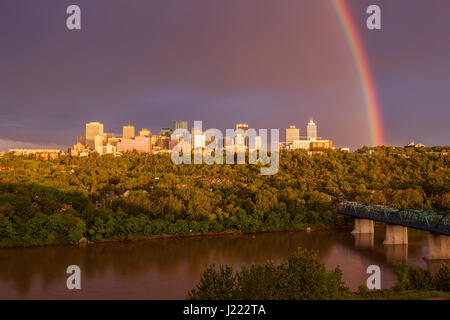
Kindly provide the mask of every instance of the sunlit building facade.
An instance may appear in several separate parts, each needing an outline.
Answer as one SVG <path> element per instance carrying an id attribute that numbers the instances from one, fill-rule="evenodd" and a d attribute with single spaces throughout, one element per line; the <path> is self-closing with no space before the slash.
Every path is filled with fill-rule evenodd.
<path id="1" fill-rule="evenodd" d="M 311 118 L 309 122 L 307 125 L 307 139 L 312 140 L 317 138 L 317 126 Z"/>
<path id="2" fill-rule="evenodd" d="M 91 122 L 86 124 L 86 136 L 85 134 L 86 139 L 86 143 L 89 147 L 90 149 L 94 150 L 95 148 L 95 136 L 104 134 L 103 133 L 103 131 L 104 127 L 102 123 L 98 122 Z"/>
<path id="3" fill-rule="evenodd" d="M 296 126 L 292 125 L 290 127 L 286 129 L 286 146 L 288 146 L 294 142 L 296 140 L 300 140 L 300 129 L 295 127 Z"/>
<path id="4" fill-rule="evenodd" d="M 13 155 L 22 156 L 35 156 L 36 161 L 37 160 L 52 160 L 60 158 L 61 155 L 66 155 L 64 154 L 66 153 L 61 150 L 57 149 L 9 149 L 9 152 L 15 154 Z"/>
<path id="5" fill-rule="evenodd" d="M 174 131 L 178 129 L 183 129 L 188 130 L 188 121 L 174 121 L 173 124 L 173 129 Z"/>
<path id="6" fill-rule="evenodd" d="M 151 131 L 145 128 L 141 128 L 143 129 L 140 129 L 139 134 L 139 136 L 150 136 L 152 134 Z"/>
<path id="7" fill-rule="evenodd" d="M 123 139 L 130 139 L 135 137 L 135 127 L 131 125 L 125 125 L 127 126 L 123 126 Z"/>
<path id="8" fill-rule="evenodd" d="M 136 136 L 135 138 L 123 139 L 119 142 L 117 144 L 117 151 L 120 152 L 131 152 L 134 150 L 139 151 L 137 152 L 147 153 L 151 151 L 151 147 L 150 138 L 146 136 Z"/>

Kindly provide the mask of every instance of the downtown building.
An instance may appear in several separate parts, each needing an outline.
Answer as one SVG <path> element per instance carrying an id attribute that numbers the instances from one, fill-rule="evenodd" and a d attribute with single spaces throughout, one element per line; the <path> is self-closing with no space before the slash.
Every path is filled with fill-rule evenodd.
<path id="1" fill-rule="evenodd" d="M 9 149 L 9 152 L 12 153 L 17 156 L 22 156 L 27 157 L 34 156 L 36 160 L 51 160 L 58 159 L 63 155 L 65 155 L 65 152 L 61 150 L 57 149 Z"/>
<path id="2" fill-rule="evenodd" d="M 173 122 L 173 129 L 174 131 L 178 129 L 183 129 L 188 130 L 188 121 L 180 121 L 178 120 Z"/>
<path id="3" fill-rule="evenodd" d="M 90 122 L 86 124 L 86 136 L 77 136 L 77 143 L 69 149 L 70 156 L 81 156 L 79 157 L 88 156 L 92 152 L 96 152 L 101 155 L 109 153 L 116 154 L 116 146 L 119 140 L 114 133 L 105 133 L 103 124 L 99 122 Z"/>
<path id="4" fill-rule="evenodd" d="M 299 140 L 300 140 L 300 129 L 295 127 L 296 126 L 292 125 L 290 127 L 286 129 L 286 147 L 289 147 L 294 141 Z"/>
<path id="5" fill-rule="evenodd" d="M 98 122 L 91 122 L 86 124 L 86 130 L 85 141 L 87 145 L 91 150 L 95 150 L 95 137 L 98 135 L 103 135 L 103 131 L 104 127 L 102 123 Z"/>
<path id="6" fill-rule="evenodd" d="M 173 124 L 173 132 L 175 132 L 177 130 L 184 130 L 184 134 L 176 134 L 175 137 L 179 139 L 179 138 L 183 138 L 183 141 L 190 141 L 190 138 L 188 126 L 188 121 L 174 121 Z"/>
<path id="7" fill-rule="evenodd" d="M 85 157 L 89 156 L 90 152 L 91 151 L 87 145 L 80 143 L 82 142 L 77 142 L 75 145 L 69 148 L 69 154 L 72 156 Z"/>
<path id="8" fill-rule="evenodd" d="M 123 133 L 122 138 L 125 139 L 131 139 L 135 137 L 135 127 L 129 124 L 125 126 L 123 126 Z"/>
<path id="9" fill-rule="evenodd" d="M 234 153 L 261 150 L 262 146 L 262 141 L 260 136 L 256 135 L 256 131 L 248 126 L 248 124 L 242 123 L 236 125 L 236 128 L 234 132 L 234 136 L 223 136 L 223 149 L 228 152 L 232 152 Z"/>
<path id="10" fill-rule="evenodd" d="M 311 152 L 320 152 L 327 149 L 333 149 L 333 144 L 332 140 L 321 139 L 317 135 L 317 126 L 311 118 L 306 127 L 307 134 L 306 139 L 296 139 L 292 140 L 293 137 L 297 137 L 297 132 L 293 131 L 289 131 L 289 137 L 290 139 L 288 144 L 288 129 L 295 129 L 292 126 L 286 130 L 286 148 L 289 150 L 303 150 Z M 298 137 L 300 137 L 299 130 L 298 132 Z"/>
<path id="11" fill-rule="evenodd" d="M 133 138 L 122 138 L 120 142 L 117 143 L 117 152 L 131 152 L 135 150 L 136 151 L 142 153 L 149 153 L 151 150 L 151 138 L 147 136 L 137 136 Z"/>
<path id="12" fill-rule="evenodd" d="M 152 133 L 149 129 L 143 128 L 141 128 L 138 135 L 141 136 L 151 136 L 152 134 Z"/>

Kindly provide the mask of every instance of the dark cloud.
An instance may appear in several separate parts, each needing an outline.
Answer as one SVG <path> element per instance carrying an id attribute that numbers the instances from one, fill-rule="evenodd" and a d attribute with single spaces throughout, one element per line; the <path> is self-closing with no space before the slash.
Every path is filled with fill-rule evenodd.
<path id="1" fill-rule="evenodd" d="M 68 31 L 65 27 L 65 9 L 72 1 L 27 1 L 19 0 L 0 3 L 0 39 L 2 46 L 0 54 L 0 109 L 5 118 L 0 117 L 0 138 L 43 144 L 70 145 L 76 135 L 83 133 L 85 121 L 103 121 L 106 131 L 120 132 L 120 126 L 130 120 L 138 127 L 147 127 L 156 131 L 178 119 L 203 120 L 205 126 L 223 129 L 244 121 L 256 128 L 285 128 L 292 123 L 304 130 L 309 117 L 313 116 L 319 124 L 319 135 L 333 139 L 338 145 L 356 147 L 370 142 L 361 89 L 351 56 L 332 6 L 328 0 L 286 0 L 282 1 L 266 0 L 190 1 L 166 0 L 76 1 L 82 10 L 82 31 Z M 449 93 L 428 84 L 431 79 L 448 82 L 450 75 L 436 75 L 437 69 L 448 71 L 449 63 L 445 61 L 433 64 L 438 42 L 446 41 L 441 29 L 450 25 L 442 16 L 442 1 L 428 1 L 428 8 L 418 1 L 382 2 L 382 8 L 388 8 L 382 31 L 375 35 L 364 30 L 365 1 L 350 1 L 356 18 L 361 22 L 363 39 L 367 46 L 382 104 L 388 142 L 397 144 L 413 134 L 414 127 L 425 112 L 413 99 L 404 99 L 411 87 L 403 86 L 406 73 L 416 89 L 425 86 L 426 90 L 436 90 L 436 98 L 432 95 L 427 109 L 447 115 L 449 111 L 438 109 L 450 100 Z M 445 143 L 449 131 L 435 135 L 431 122 L 422 139 L 426 143 Z M 429 26 L 403 26 L 413 22 L 411 16 L 417 18 L 421 10 L 427 15 L 439 15 Z M 427 59 L 433 63 L 427 68 L 416 68 Z M 398 119 L 410 123 L 399 132 Z M 405 113 L 401 106 L 407 103 L 411 112 Z M 418 37 L 408 34 L 407 30 L 417 30 Z M 406 4 L 413 13 L 405 14 Z"/>

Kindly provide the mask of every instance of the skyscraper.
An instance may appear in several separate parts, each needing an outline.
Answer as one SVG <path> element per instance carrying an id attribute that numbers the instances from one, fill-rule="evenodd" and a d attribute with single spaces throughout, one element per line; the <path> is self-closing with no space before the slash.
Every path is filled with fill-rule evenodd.
<path id="1" fill-rule="evenodd" d="M 244 131 L 244 132 L 248 131 L 248 124 L 236 124 L 236 130 L 239 130 L 240 129 Z"/>
<path id="2" fill-rule="evenodd" d="M 124 126 L 123 127 L 123 139 L 130 139 L 135 137 L 135 128 L 129 124 L 130 125 Z"/>
<path id="3" fill-rule="evenodd" d="M 91 122 L 86 124 L 86 142 L 90 149 L 95 149 L 95 136 L 98 135 L 103 135 L 103 124 L 98 122 Z"/>
<path id="4" fill-rule="evenodd" d="M 249 137 L 247 136 L 248 132 L 248 124 L 241 123 L 243 124 L 236 124 L 236 130 L 235 145 L 238 146 L 242 147 L 245 151 L 245 147 L 248 147 L 249 145 Z M 237 132 L 240 130 L 241 130 L 241 132 Z"/>
<path id="5" fill-rule="evenodd" d="M 188 121 L 174 121 L 173 124 L 173 130 L 175 133 L 175 130 L 180 129 L 186 130 L 183 135 L 178 134 L 175 136 L 179 139 L 181 137 L 182 137 L 184 141 L 190 141 L 190 136 L 188 128 Z"/>
<path id="6" fill-rule="evenodd" d="M 170 137 L 172 133 L 172 129 L 170 128 L 162 128 L 159 132 L 159 136 L 165 136 L 170 138 Z"/>
<path id="7" fill-rule="evenodd" d="M 81 136 L 77 136 L 77 143 L 80 143 L 82 145 L 86 145 L 86 137 L 83 135 L 79 135 Z"/>
<path id="8" fill-rule="evenodd" d="M 290 127 L 286 129 L 286 146 L 290 145 L 291 144 L 296 140 L 300 140 L 300 129 L 295 127 L 296 126 L 292 125 Z"/>
<path id="9" fill-rule="evenodd" d="M 139 136 L 149 136 L 151 135 L 151 131 L 145 128 L 142 128 L 139 132 Z"/>
<path id="10" fill-rule="evenodd" d="M 174 121 L 173 124 L 173 129 L 174 131 L 178 129 L 183 129 L 188 130 L 188 121 Z"/>
<path id="11" fill-rule="evenodd" d="M 100 147 L 104 146 L 105 142 L 106 142 L 105 139 L 105 135 L 103 134 L 99 135 L 96 135 L 94 139 L 94 143 L 95 149 L 96 151 L 98 147 Z"/>
<path id="12" fill-rule="evenodd" d="M 192 127 L 191 142 L 194 149 L 204 148 L 206 144 L 205 138 L 205 134 L 201 129 L 196 127 Z"/>
<path id="13" fill-rule="evenodd" d="M 307 139 L 309 140 L 313 140 L 317 138 L 317 126 L 313 121 L 311 118 L 309 122 L 307 125 Z"/>

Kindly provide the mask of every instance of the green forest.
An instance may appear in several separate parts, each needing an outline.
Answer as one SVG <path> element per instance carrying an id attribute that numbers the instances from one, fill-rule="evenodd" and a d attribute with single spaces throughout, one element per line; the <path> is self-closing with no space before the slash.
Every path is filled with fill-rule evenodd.
<path id="1" fill-rule="evenodd" d="M 0 247 L 77 243 L 81 239 L 93 242 L 103 240 L 126 240 L 142 237 L 167 234 L 178 235 L 236 230 L 250 232 L 300 229 L 311 226 L 342 226 L 345 218 L 337 214 L 334 205 L 340 198 L 370 204 L 386 204 L 401 209 L 429 209 L 439 213 L 450 212 L 450 167 L 446 147 L 421 148 L 365 147 L 353 153 L 330 150 L 321 155 L 310 156 L 302 151 L 280 153 L 280 171 L 274 176 L 260 176 L 260 165 L 176 165 L 171 162 L 170 154 L 150 154 L 128 153 L 118 157 L 94 154 L 84 158 L 64 156 L 59 159 L 42 161 L 5 154 L 0 159 Z"/>

